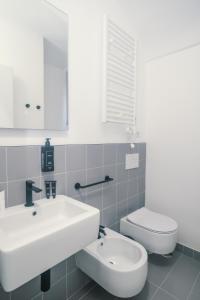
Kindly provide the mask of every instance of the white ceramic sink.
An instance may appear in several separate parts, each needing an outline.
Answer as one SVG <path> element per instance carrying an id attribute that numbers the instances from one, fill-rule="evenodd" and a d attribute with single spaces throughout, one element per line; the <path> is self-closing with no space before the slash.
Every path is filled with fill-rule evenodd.
<path id="1" fill-rule="evenodd" d="M 53 199 L 44 199 L 37 201 L 36 206 L 28 208 L 23 205 L 14 206 L 5 210 L 0 216 L 0 281 L 5 291 L 10 292 L 35 277 L 82 249 L 96 239 L 98 234 L 99 220 L 99 210 L 93 207 L 68 197 L 60 195 Z"/>

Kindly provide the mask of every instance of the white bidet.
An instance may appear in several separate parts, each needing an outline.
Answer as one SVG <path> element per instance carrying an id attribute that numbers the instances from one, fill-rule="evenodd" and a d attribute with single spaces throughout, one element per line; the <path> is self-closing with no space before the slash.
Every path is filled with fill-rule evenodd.
<path id="1" fill-rule="evenodd" d="M 81 251 L 76 256 L 76 263 L 79 268 L 110 293 L 118 297 L 128 298 L 138 294 L 143 289 L 147 276 L 147 253 L 143 246 L 136 242 L 127 238 L 116 232 L 105 227 L 106 236 L 95 241 Z"/>

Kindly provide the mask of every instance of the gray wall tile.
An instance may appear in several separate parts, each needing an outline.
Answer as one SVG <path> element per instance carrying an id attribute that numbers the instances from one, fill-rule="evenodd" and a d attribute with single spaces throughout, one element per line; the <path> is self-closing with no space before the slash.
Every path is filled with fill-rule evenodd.
<path id="1" fill-rule="evenodd" d="M 103 145 L 101 144 L 97 145 L 87 145 L 87 168 L 94 168 L 99 167 L 103 165 Z"/>
<path id="2" fill-rule="evenodd" d="M 81 185 L 85 185 L 86 183 L 86 170 L 83 170 L 79 171 L 73 171 L 67 172 L 66 180 L 67 182 L 67 194 L 68 196 L 72 196 L 80 193 L 78 192 L 80 191 L 75 190 L 74 186 L 78 181 Z M 83 191 L 81 190 L 81 192 L 85 192 Z"/>
<path id="3" fill-rule="evenodd" d="M 138 178 L 138 185 L 139 193 L 143 193 L 145 190 L 145 176 L 144 175 L 139 177 Z"/>
<path id="4" fill-rule="evenodd" d="M 125 169 L 125 164 L 118 164 L 116 167 L 117 172 L 116 173 L 116 177 L 118 182 L 124 181 L 128 180 L 128 170 Z"/>
<path id="5" fill-rule="evenodd" d="M 26 191 L 25 180 L 22 180 L 18 181 L 12 181 L 8 182 L 8 192 L 7 207 L 8 207 L 25 203 L 26 201 Z M 33 192 L 33 199 L 34 201 L 40 199 L 41 197 L 41 195 L 42 194 Z M 40 182 L 40 178 L 32 178 L 32 179 L 37 187 L 41 187 Z"/>
<path id="6" fill-rule="evenodd" d="M 139 201 L 139 199 L 140 195 L 138 195 L 140 194 L 136 195 L 133 197 L 128 199 L 128 211 L 129 213 L 133 212 L 138 209 L 140 208 Z"/>
<path id="7" fill-rule="evenodd" d="M 139 185 L 138 178 L 134 178 L 130 181 L 128 181 L 128 198 L 129 198 L 133 197 L 139 193 Z"/>
<path id="8" fill-rule="evenodd" d="M 103 164 L 106 165 L 111 165 L 116 164 L 117 156 L 117 144 L 105 144 L 104 147 L 104 157 Z"/>
<path id="9" fill-rule="evenodd" d="M 72 171 L 77 170 L 81 170 L 86 168 L 86 145 L 69 145 L 66 152 L 66 166 L 67 170 Z"/>
<path id="10" fill-rule="evenodd" d="M 102 189 L 98 189 L 100 190 L 97 190 L 90 192 L 87 193 L 86 203 L 99 209 L 100 210 L 102 210 Z"/>
<path id="11" fill-rule="evenodd" d="M 105 209 L 105 208 L 110 206 L 116 203 L 117 199 L 117 194 L 116 185 L 109 185 L 109 182 L 107 186 L 107 183 L 104 188 L 103 186 L 103 209 Z"/>
<path id="12" fill-rule="evenodd" d="M 125 182 L 121 182 L 117 184 L 117 198 L 118 202 L 123 202 L 121 201 L 127 200 L 128 196 L 128 181 L 123 181 Z"/>
<path id="13" fill-rule="evenodd" d="M 1 165 L 0 170 L 0 182 L 5 182 L 7 180 L 6 163 L 6 147 L 0 147 L 0 167 Z"/>
<path id="14" fill-rule="evenodd" d="M 54 173 L 64 173 L 65 171 L 65 148 L 67 148 L 63 145 L 58 145 L 60 146 L 54 146 Z"/>
<path id="15" fill-rule="evenodd" d="M 109 226 L 113 224 L 117 221 L 117 205 L 114 205 L 110 207 L 105 209 L 102 213 L 103 218 L 102 222 L 103 220 L 103 225 L 105 226 Z"/>
<path id="16" fill-rule="evenodd" d="M 140 156 L 140 160 L 145 160 L 146 158 L 146 143 L 140 143 L 139 145 L 138 143 L 138 148 Z"/>
<path id="17" fill-rule="evenodd" d="M 7 150 L 7 166 L 8 180 L 17 180 L 26 178 L 39 177 L 41 172 L 40 171 L 41 168 L 40 163 L 40 150 L 39 146 L 25 146 L 21 147 L 8 147 Z"/>
<path id="18" fill-rule="evenodd" d="M 124 217 L 128 214 L 128 200 L 118 203 L 118 219 L 120 219 Z"/>
<path id="19" fill-rule="evenodd" d="M 99 167 L 97 168 L 91 169 L 87 169 L 87 184 L 93 183 L 104 180 L 105 178 L 104 170 L 103 167 Z M 87 188 L 88 193 L 90 191 L 95 191 L 93 190 L 99 189 L 99 187 L 101 186 L 97 185 L 89 188 Z"/>

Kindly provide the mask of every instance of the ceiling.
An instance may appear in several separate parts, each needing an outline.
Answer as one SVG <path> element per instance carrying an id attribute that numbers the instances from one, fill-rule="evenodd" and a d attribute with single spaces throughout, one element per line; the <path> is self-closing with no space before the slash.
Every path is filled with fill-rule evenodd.
<path id="1" fill-rule="evenodd" d="M 143 46 L 143 53 L 146 60 L 179 50 L 195 44 L 200 43 L 200 0 L 121 0 L 121 5 L 126 5 L 133 20 L 133 26 L 135 27 Z"/>

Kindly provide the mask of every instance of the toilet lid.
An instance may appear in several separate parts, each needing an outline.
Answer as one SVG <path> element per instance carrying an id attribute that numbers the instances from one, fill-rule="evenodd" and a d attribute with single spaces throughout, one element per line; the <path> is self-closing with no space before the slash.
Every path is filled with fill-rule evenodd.
<path id="1" fill-rule="evenodd" d="M 154 212 L 144 207 L 136 211 L 127 216 L 127 220 L 132 223 L 139 226 L 154 232 L 161 233 L 168 233 L 176 231 L 178 226 L 176 222 L 172 219 L 171 218 L 161 214 L 157 213 Z"/>

